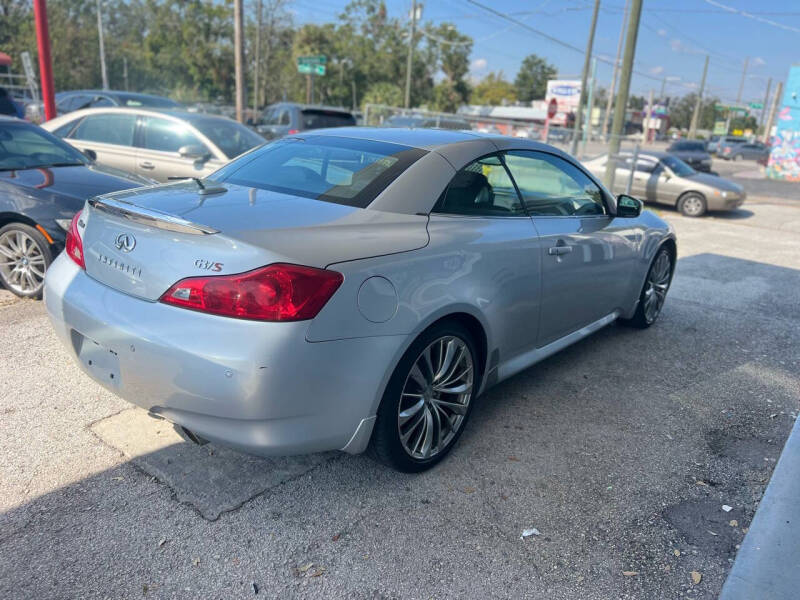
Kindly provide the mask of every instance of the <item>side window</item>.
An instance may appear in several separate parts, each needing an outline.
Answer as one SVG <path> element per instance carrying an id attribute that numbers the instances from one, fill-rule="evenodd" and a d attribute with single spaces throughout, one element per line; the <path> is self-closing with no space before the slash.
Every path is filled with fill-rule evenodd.
<path id="1" fill-rule="evenodd" d="M 507 171 L 500 158 L 496 154 L 474 161 L 456 174 L 434 208 L 434 212 L 475 216 L 514 216 L 526 214 Z"/>
<path id="2" fill-rule="evenodd" d="M 89 107 L 93 108 L 114 106 L 113 102 L 108 97 L 104 96 L 95 96 L 89 104 Z"/>
<path id="3" fill-rule="evenodd" d="M 532 216 L 571 216 L 600 215 L 605 214 L 602 190 L 584 173 L 575 166 L 560 158 L 549 154 L 532 151 L 511 151 L 506 154 L 506 163 L 522 195 L 526 207 Z"/>
<path id="4" fill-rule="evenodd" d="M 127 114 L 112 114 L 87 115 L 70 137 L 74 139 L 97 142 L 122 146 L 132 146 L 136 121 L 136 116 Z"/>
<path id="5" fill-rule="evenodd" d="M 63 138 L 68 136 L 75 127 L 80 119 L 70 121 L 59 127 L 51 132 L 55 136 Z"/>
<path id="6" fill-rule="evenodd" d="M 657 166 L 655 162 L 650 161 L 639 158 L 636 162 L 635 171 L 643 173 L 651 173 L 655 171 Z M 625 158 L 625 168 L 629 170 L 633 161 L 632 157 Z"/>
<path id="7" fill-rule="evenodd" d="M 283 126 L 284 125 L 289 125 L 290 123 L 290 115 L 288 110 L 287 109 L 283 109 L 280 113 L 279 121 L 278 124 Z"/>
<path id="8" fill-rule="evenodd" d="M 268 125 L 274 125 L 278 124 L 278 120 L 279 112 L 277 108 L 272 108 L 265 111 L 263 119 L 263 124 Z"/>
<path id="9" fill-rule="evenodd" d="M 194 134 L 188 126 L 184 123 L 156 117 L 144 117 L 144 148 L 159 151 L 177 153 L 181 147 L 189 145 L 206 146 Z"/>

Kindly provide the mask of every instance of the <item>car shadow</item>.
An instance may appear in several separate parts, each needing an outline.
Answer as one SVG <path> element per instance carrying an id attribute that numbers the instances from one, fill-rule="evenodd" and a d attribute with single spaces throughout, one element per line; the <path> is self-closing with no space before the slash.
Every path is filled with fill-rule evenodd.
<path id="1" fill-rule="evenodd" d="M 0 597 L 81 597 L 99 589 L 107 597 L 131 597 L 153 589 L 158 596 L 228 596 L 253 581 L 295 586 L 306 572 L 291 567 L 312 562 L 328 566 L 327 580 L 341 578 L 369 557 L 371 566 L 359 576 L 372 581 L 387 569 L 402 579 L 427 568 L 410 548 L 437 548 L 437 553 L 478 546 L 503 557 L 500 564 L 525 578 L 540 571 L 529 560 L 535 550 L 538 563 L 550 559 L 595 569 L 595 561 L 612 546 L 622 564 L 641 565 L 658 589 L 669 577 L 660 562 L 651 568 L 642 555 L 672 555 L 672 547 L 691 548 L 690 538 L 658 517 L 664 508 L 713 491 L 694 482 L 714 479 L 714 491 L 734 500 L 753 496 L 747 481 L 766 481 L 774 461 L 740 465 L 709 446 L 708 439 L 763 439 L 764 456 L 774 460 L 790 428 L 788 418 L 772 417 L 778 406 L 797 411 L 800 385 L 796 360 L 800 299 L 789 291 L 800 289 L 800 270 L 713 254 L 701 254 L 679 259 L 673 284 L 659 322 L 645 331 L 614 324 L 500 384 L 477 400 L 470 422 L 452 456 L 426 474 L 398 474 L 363 457 L 334 454 L 309 462 L 308 457 L 264 460 L 242 455 L 240 467 L 231 452 L 176 442 L 18 503 L 0 515 Z M 711 595 L 719 591 L 730 557 L 721 550 L 704 581 Z M 545 533 L 535 548 L 520 554 L 519 529 L 535 525 Z M 458 568 L 481 573 L 488 568 L 483 551 L 469 551 Z M 219 586 L 204 593 L 184 592 L 204 577 Z M 610 583 L 594 570 L 607 598 L 619 583 Z M 747 523 L 754 509 L 752 497 L 739 517 Z M 268 476 L 255 487 L 252 480 L 260 467 Z M 731 542 L 739 543 L 742 535 L 738 528 Z M 222 509 L 208 505 L 224 498 Z"/>

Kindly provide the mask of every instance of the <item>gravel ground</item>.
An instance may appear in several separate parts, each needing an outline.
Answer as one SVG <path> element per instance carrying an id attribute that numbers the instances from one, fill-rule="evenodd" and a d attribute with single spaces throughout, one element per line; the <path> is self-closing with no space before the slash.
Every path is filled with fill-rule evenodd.
<path id="1" fill-rule="evenodd" d="M 207 446 L 191 450 L 173 444 L 135 457 L 115 439 L 132 439 L 121 416 L 128 406 L 81 374 L 52 334 L 41 302 L 18 301 L 0 290 L 0 507 L 0 598 L 473 598 L 498 597 L 564 599 L 653 598 L 716 598 L 800 406 L 800 207 L 755 203 L 734 214 L 689 220 L 662 210 L 678 231 L 680 259 L 674 284 L 658 324 L 644 332 L 613 325 L 498 386 L 481 398 L 454 455 L 430 472 L 412 477 L 389 471 L 367 459 L 338 454 L 263 463 L 263 470 L 283 468 L 279 477 L 270 473 L 256 490 L 244 490 L 252 460 L 228 478 L 208 477 L 209 498 L 243 496 L 220 510 L 199 510 L 191 496 L 224 457 L 237 470 L 227 451 Z M 519 539 L 525 528 L 536 528 L 541 534 Z"/>

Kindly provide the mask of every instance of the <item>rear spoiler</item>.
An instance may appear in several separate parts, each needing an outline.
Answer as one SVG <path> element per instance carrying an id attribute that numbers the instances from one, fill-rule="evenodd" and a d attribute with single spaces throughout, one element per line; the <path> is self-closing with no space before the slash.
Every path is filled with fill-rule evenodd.
<path id="1" fill-rule="evenodd" d="M 138 206 L 124 201 L 98 197 L 88 200 L 88 204 L 94 209 L 114 216 L 119 217 L 141 224 L 169 231 L 198 235 L 207 235 L 219 233 L 219 230 L 204 225 L 193 223 L 176 216 L 151 209 Z"/>

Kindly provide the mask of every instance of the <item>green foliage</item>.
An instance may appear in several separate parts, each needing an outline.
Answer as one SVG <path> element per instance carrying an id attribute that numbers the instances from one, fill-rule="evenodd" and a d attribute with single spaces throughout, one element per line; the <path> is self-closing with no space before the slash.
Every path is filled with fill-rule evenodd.
<path id="1" fill-rule="evenodd" d="M 670 122 L 671 126 L 686 130 L 690 127 L 692 115 L 697 101 L 697 94 L 693 92 L 678 99 L 673 98 L 670 104 Z M 720 101 L 716 98 L 705 98 L 701 104 L 701 109 L 698 120 L 698 129 L 707 129 L 712 130 L 714 125 L 715 117 L 714 105 Z"/>
<path id="2" fill-rule="evenodd" d="M 491 72 L 479 83 L 475 87 L 472 93 L 471 100 L 471 104 L 488 105 L 499 105 L 505 103 L 513 103 L 516 99 L 516 87 L 504 79 L 502 71 L 498 73 Z"/>
<path id="3" fill-rule="evenodd" d="M 388 82 L 381 82 L 370 86 L 364 97 L 364 103 L 376 104 L 380 104 L 397 107 L 402 105 L 404 98 L 404 92 L 398 85 Z"/>
<path id="4" fill-rule="evenodd" d="M 542 58 L 534 54 L 530 54 L 523 60 L 518 73 L 515 79 L 514 84 L 517 99 L 523 102 L 527 103 L 533 100 L 545 99 L 547 85 L 547 81 L 556 77 L 557 73 L 557 69 Z"/>

